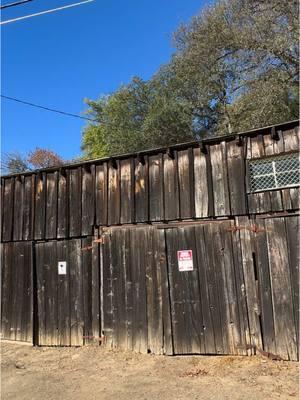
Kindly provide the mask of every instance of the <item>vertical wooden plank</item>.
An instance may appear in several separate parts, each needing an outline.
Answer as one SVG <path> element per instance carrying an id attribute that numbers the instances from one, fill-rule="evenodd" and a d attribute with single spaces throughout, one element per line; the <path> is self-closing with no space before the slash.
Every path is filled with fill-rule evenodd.
<path id="1" fill-rule="evenodd" d="M 293 309 L 293 300 L 289 264 L 285 226 L 283 218 L 270 218 L 265 221 L 267 232 L 267 237 L 269 254 L 270 270 L 273 306 L 275 332 L 276 350 L 276 354 L 278 354 L 284 359 L 297 360 L 297 345 L 295 323 Z"/>
<path id="2" fill-rule="evenodd" d="M 187 149 L 189 150 L 178 151 L 178 173 L 179 185 L 180 207 L 180 218 L 183 219 L 193 218 L 195 216 L 194 193 L 194 188 L 193 165 L 193 154 L 192 149 Z"/>
<path id="3" fill-rule="evenodd" d="M 22 314 L 26 312 L 26 303 L 23 298 L 24 294 L 25 266 L 24 253 L 24 242 L 19 242 L 15 244 L 14 249 L 15 274 L 14 279 L 15 277 L 15 287 L 11 289 L 14 290 L 15 292 L 14 300 L 15 298 L 13 314 L 15 315 L 14 322 L 15 320 L 15 340 L 21 340 L 23 335 L 22 334 Z"/>
<path id="4" fill-rule="evenodd" d="M 12 334 L 11 327 L 12 317 L 11 308 L 13 289 L 13 283 L 15 280 L 13 275 L 12 254 L 12 243 L 1 244 L 1 279 L 2 283 L 1 288 L 1 330 L 3 339 L 10 339 Z"/>
<path id="5" fill-rule="evenodd" d="M 92 235 L 93 231 L 95 212 L 95 203 L 94 188 L 95 170 L 95 166 L 86 165 L 82 167 L 82 229 L 81 233 L 83 236 L 88 235 Z"/>
<path id="6" fill-rule="evenodd" d="M 201 152 L 200 148 L 196 148 L 193 150 L 194 154 L 194 165 L 195 197 L 195 214 L 196 218 L 204 218 L 209 216 L 209 187 L 212 185 L 208 178 L 208 170 L 209 166 L 207 160 L 207 155 Z"/>
<path id="7" fill-rule="evenodd" d="M 22 297 L 23 309 L 21 317 L 21 340 L 32 343 L 33 339 L 33 271 L 32 248 L 32 242 L 23 242 L 24 266 L 24 273 L 22 293 Z"/>
<path id="8" fill-rule="evenodd" d="M 44 265 L 45 251 L 43 242 L 36 244 L 36 260 L 37 282 L 37 297 L 38 319 L 38 325 L 39 329 L 38 336 L 38 345 L 46 345 L 46 323 L 45 318 L 46 320 L 45 307 L 45 282 Z"/>
<path id="9" fill-rule="evenodd" d="M 275 191 L 271 191 L 270 194 L 270 198 L 271 208 L 272 212 L 278 212 L 283 210 L 282 194 L 281 190 L 277 190 Z"/>
<path id="10" fill-rule="evenodd" d="M 131 230 L 131 240 L 130 244 L 131 258 L 131 272 L 133 284 L 133 322 L 132 326 L 133 338 L 132 346 L 134 351 L 143 353 L 147 353 L 148 347 L 148 336 L 147 317 L 146 284 L 145 261 L 148 256 L 146 252 L 147 245 L 146 244 L 146 238 L 145 229 L 140 228 L 138 229 Z"/>
<path id="11" fill-rule="evenodd" d="M 35 226 L 34 233 L 34 239 L 43 239 L 45 235 L 45 222 L 46 200 L 46 173 L 40 173 L 36 175 L 35 190 L 35 215 L 34 222 Z"/>
<path id="12" fill-rule="evenodd" d="M 227 143 L 227 157 L 228 171 L 229 189 L 230 195 L 231 213 L 234 215 L 242 215 L 246 213 L 247 206 L 246 205 L 246 186 L 245 179 L 246 175 L 244 157 L 243 147 L 236 144 L 235 141 L 230 141 L 232 142 Z"/>
<path id="13" fill-rule="evenodd" d="M 58 275 L 57 289 L 58 295 L 58 308 L 57 312 L 58 326 L 58 344 L 61 346 L 71 346 L 70 327 L 70 261 L 68 253 L 68 241 L 57 241 L 57 257 L 56 270 L 58 267 L 58 262 L 65 261 L 67 262 L 66 275 Z"/>
<path id="14" fill-rule="evenodd" d="M 4 181 L 3 210 L 2 229 L 2 241 L 8 241 L 12 240 L 13 234 L 13 222 L 14 206 L 13 208 L 14 200 L 14 178 L 5 178 Z"/>
<path id="15" fill-rule="evenodd" d="M 233 260 L 234 266 L 236 287 L 237 299 L 237 304 L 239 316 L 240 326 L 240 346 L 237 346 L 237 353 L 243 355 L 251 354 L 252 350 L 247 348 L 251 345 L 248 314 L 247 301 L 247 294 L 245 290 L 245 284 L 243 270 L 243 266 L 239 230 L 233 230 L 231 234 L 232 242 Z"/>
<path id="16" fill-rule="evenodd" d="M 209 278 L 208 276 L 209 268 L 207 268 L 210 261 L 207 257 L 208 256 L 205 241 L 203 226 L 199 225 L 195 227 L 196 249 L 196 253 L 198 270 L 199 280 L 199 284 L 201 299 L 203 322 L 202 331 L 203 329 L 204 352 L 207 354 L 217 354 L 217 350 L 215 340 L 214 328 L 213 323 L 213 313 L 215 308 L 211 302 L 210 294 L 211 296 L 210 290 L 212 287 L 209 283 Z"/>
<path id="17" fill-rule="evenodd" d="M 121 211 L 120 220 L 121 224 L 128 223 L 134 223 L 134 169 L 133 160 L 131 157 L 130 159 L 120 160 L 120 176 L 121 206 Z"/>
<path id="18" fill-rule="evenodd" d="M 108 197 L 108 180 L 107 167 L 107 163 L 102 163 L 104 164 L 97 165 L 96 168 L 95 184 L 96 188 L 96 225 L 100 226 L 101 225 L 107 225 Z"/>
<path id="19" fill-rule="evenodd" d="M 262 348 L 262 342 L 259 315 L 260 314 L 259 301 L 256 288 L 257 286 L 255 272 L 255 267 L 253 261 L 253 244 L 251 238 L 249 221 L 247 217 L 237 217 L 236 220 L 238 226 L 241 227 L 240 232 L 240 238 L 242 258 L 242 263 L 244 276 L 245 288 L 248 309 L 248 313 L 251 345 Z"/>
<path id="20" fill-rule="evenodd" d="M 81 171 L 80 167 L 68 170 L 69 182 L 69 236 L 72 237 L 81 236 L 82 209 L 82 205 L 81 198 L 82 200 L 81 191 L 82 186 L 81 183 Z"/>
<path id="21" fill-rule="evenodd" d="M 165 230 L 157 230 L 153 232 L 156 237 L 155 240 L 157 244 L 157 271 L 160 275 L 161 287 L 161 297 L 162 301 L 161 308 L 163 328 L 163 353 L 169 355 L 173 355 L 174 351 L 173 346 L 172 332 L 171 315 L 171 309 L 169 287 L 168 277 L 167 262 L 167 253 L 165 239 Z"/>
<path id="22" fill-rule="evenodd" d="M 149 220 L 149 195 L 148 191 L 149 187 L 148 168 L 148 157 L 144 155 L 143 162 L 142 162 L 135 158 L 135 222 L 144 222 Z"/>
<path id="23" fill-rule="evenodd" d="M 79 346 L 83 345 L 83 311 L 82 307 L 83 303 L 82 296 L 83 298 L 82 287 L 82 268 L 81 245 L 81 240 L 79 239 L 69 240 L 69 246 L 68 250 L 69 254 L 70 283 L 70 326 L 71 346 Z"/>
<path id="24" fill-rule="evenodd" d="M 256 220 L 255 223 L 257 227 L 257 231 L 255 234 L 255 261 L 257 265 L 258 278 L 259 282 L 259 288 L 261 315 L 262 339 L 262 343 L 264 350 L 276 354 L 275 339 L 274 322 L 272 298 L 269 264 L 268 250 L 267 245 L 267 235 L 264 220 Z"/>
<path id="25" fill-rule="evenodd" d="M 161 309 L 162 301 L 161 280 L 161 276 L 157 272 L 157 258 L 156 245 L 157 247 L 156 239 L 154 235 L 154 230 L 150 228 L 146 230 L 146 255 L 147 253 L 146 262 L 146 279 L 147 301 L 148 338 L 148 351 L 149 351 L 155 354 L 163 354 L 163 329 Z"/>
<path id="26" fill-rule="evenodd" d="M 101 283 L 100 268 L 100 251 L 98 242 L 92 242 L 92 259 L 87 262 L 91 264 L 91 274 L 90 278 L 91 284 L 91 301 L 92 323 L 92 336 L 97 337 L 101 337 L 101 327 L 100 310 L 101 304 L 100 295 L 101 295 L 100 291 L 102 282 Z"/>
<path id="27" fill-rule="evenodd" d="M 67 184 L 68 186 L 67 177 L 67 171 L 60 171 L 58 177 L 58 191 L 57 214 L 57 238 L 66 238 L 68 234 L 68 199 Z"/>
<path id="28" fill-rule="evenodd" d="M 111 246 L 111 236 L 110 231 L 106 231 L 106 240 L 101 245 L 101 256 L 100 260 L 101 262 L 100 269 L 101 273 L 102 291 L 101 318 L 102 331 L 105 337 L 105 345 L 109 348 L 113 348 L 113 296 L 114 296 L 112 284 L 112 266 L 111 253 L 112 255 Z"/>
<path id="29" fill-rule="evenodd" d="M 45 289 L 44 293 L 45 299 L 45 328 L 46 332 L 44 345 L 52 346 L 58 344 L 57 317 L 57 260 L 56 241 L 48 242 L 43 244 L 44 248 L 44 264 L 42 265 L 43 269 L 44 277 L 44 285 Z"/>
<path id="30" fill-rule="evenodd" d="M 58 182 L 57 177 L 57 171 L 52 173 L 47 173 L 46 178 L 46 217 L 46 226 L 45 235 L 46 239 L 53 239 L 57 237 L 57 217 L 58 217 L 57 213 L 58 191 L 57 186 Z"/>
<path id="31" fill-rule="evenodd" d="M 164 209 L 165 213 L 164 220 L 175 220 L 179 218 L 179 202 L 178 181 L 177 158 L 177 154 L 175 151 L 173 159 L 168 154 L 164 154 L 163 169 L 164 167 L 164 201 L 165 207 Z"/>
<path id="32" fill-rule="evenodd" d="M 222 141 L 222 143 L 215 145 L 210 146 L 210 150 L 212 173 L 213 188 L 214 198 L 214 203 L 215 215 L 218 216 L 230 215 L 230 202 L 229 193 L 227 172 L 226 153 L 226 143 Z"/>
<path id="33" fill-rule="evenodd" d="M 115 160 L 115 165 L 112 163 L 109 164 L 108 169 L 108 225 L 115 225 L 120 223 L 120 192 L 119 169 L 119 161 Z"/>
<path id="34" fill-rule="evenodd" d="M 285 222 L 287 235 L 288 248 L 289 260 L 289 264 L 291 276 L 291 282 L 293 297 L 294 314 L 295 322 L 296 334 L 297 342 L 296 349 L 297 347 L 298 359 L 299 357 L 299 315 L 300 311 L 299 302 L 299 271 L 300 261 L 299 228 L 299 217 L 289 217 L 285 218 Z"/>
<path id="35" fill-rule="evenodd" d="M 299 126 L 298 126 L 293 129 L 283 131 L 283 135 L 285 147 L 285 150 L 286 152 L 291 151 L 298 151 L 299 149 L 299 139 L 300 133 Z"/>
<path id="36" fill-rule="evenodd" d="M 32 234 L 33 228 L 32 221 L 33 207 L 32 196 L 34 192 L 34 175 L 30 176 L 24 176 L 24 183 L 23 212 L 23 234 L 22 236 L 23 240 L 28 240 L 32 238 Z"/>
<path id="37" fill-rule="evenodd" d="M 149 158 L 149 196 L 150 218 L 151 221 L 159 221 L 163 220 L 164 216 L 163 191 L 163 162 L 162 153 L 157 155 L 151 156 Z"/>
<path id="38" fill-rule="evenodd" d="M 133 277 L 131 265 L 132 261 L 132 257 L 130 245 L 131 238 L 130 233 L 130 229 L 123 230 L 123 270 L 124 276 L 125 308 L 126 322 L 125 320 L 126 328 L 126 338 L 124 346 L 127 350 L 133 350 L 133 314 L 134 301 L 133 284 Z"/>
<path id="39" fill-rule="evenodd" d="M 99 327 L 96 334 L 94 334 L 93 329 L 93 319 L 94 315 L 93 302 L 94 301 L 99 298 L 99 285 L 97 290 L 95 290 L 93 285 L 92 278 L 94 266 L 93 263 L 92 249 L 89 247 L 93 246 L 91 237 L 81 239 L 82 257 L 82 282 L 83 304 L 83 326 L 84 344 L 92 343 L 93 341 L 92 337 L 99 338 Z M 97 310 L 98 316 L 99 319 L 99 310 Z M 98 344 L 100 342 L 93 342 Z"/>
<path id="40" fill-rule="evenodd" d="M 14 211 L 13 220 L 14 218 L 13 225 L 13 240 L 22 240 L 23 220 L 23 209 L 24 203 L 23 199 L 24 195 L 24 178 L 23 176 L 19 176 L 15 178 L 14 191 L 14 203 L 13 207 Z"/>
<path id="41" fill-rule="evenodd" d="M 271 131 L 267 134 L 263 135 L 263 138 L 265 153 L 266 156 L 270 156 L 272 155 L 279 154 L 285 151 L 283 132 L 280 130 L 277 131 L 278 137 L 280 139 L 276 140 L 272 139 L 271 135 Z"/>

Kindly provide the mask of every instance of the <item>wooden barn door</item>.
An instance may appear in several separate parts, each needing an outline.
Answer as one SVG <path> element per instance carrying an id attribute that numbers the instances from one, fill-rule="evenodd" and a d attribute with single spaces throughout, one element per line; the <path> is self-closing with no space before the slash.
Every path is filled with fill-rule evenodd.
<path id="1" fill-rule="evenodd" d="M 33 342 L 33 303 L 32 299 L 33 293 L 33 274 L 32 251 L 32 242 L 17 242 L 13 243 L 5 243 L 1 245 L 1 324 L 1 333 L 3 339 L 29 342 Z"/>
<path id="2" fill-rule="evenodd" d="M 247 346 L 250 342 L 246 303 L 244 289 L 244 282 L 239 251 L 239 243 L 232 234 L 232 221 L 192 225 L 166 229 L 166 240 L 170 289 L 174 354 L 247 354 Z M 189 251 L 188 259 L 184 260 L 187 251 Z"/>
<path id="3" fill-rule="evenodd" d="M 98 244 L 92 244 L 92 238 L 76 239 L 60 241 L 52 241 L 36 244 L 37 297 L 37 308 L 38 344 L 52 346 L 79 346 L 94 338 L 99 339 L 99 273 Z"/>
<path id="4" fill-rule="evenodd" d="M 145 353 L 149 352 L 157 354 L 173 354 L 169 296 L 164 231 L 149 227 L 125 228 L 117 228 L 105 229 L 102 238 L 101 264 L 102 284 L 102 328 L 106 346 Z"/>

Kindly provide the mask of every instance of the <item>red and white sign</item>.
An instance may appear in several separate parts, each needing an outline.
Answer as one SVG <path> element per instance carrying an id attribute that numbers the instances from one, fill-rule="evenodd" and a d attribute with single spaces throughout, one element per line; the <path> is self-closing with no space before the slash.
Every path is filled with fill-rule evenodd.
<path id="1" fill-rule="evenodd" d="M 192 250 L 180 250 L 182 251 L 177 251 L 177 255 L 179 271 L 183 272 L 184 271 L 193 271 L 193 259 Z"/>

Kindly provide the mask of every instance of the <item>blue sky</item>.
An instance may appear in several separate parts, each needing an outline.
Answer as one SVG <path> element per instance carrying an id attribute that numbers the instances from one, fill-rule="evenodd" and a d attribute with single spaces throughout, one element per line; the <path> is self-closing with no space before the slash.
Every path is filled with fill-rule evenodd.
<path id="1" fill-rule="evenodd" d="M 96 0 L 92 3 L 77 7 L 4 25 L 2 29 L 2 94 L 31 102 L 77 114 L 81 113 L 85 110 L 84 98 L 96 99 L 99 95 L 111 93 L 123 83 L 128 83 L 134 74 L 146 79 L 150 78 L 160 65 L 168 61 L 173 51 L 172 44 L 172 34 L 181 22 L 188 22 L 193 15 L 197 14 L 208 1 L 201 0 Z M 45 147 L 55 151 L 68 160 L 80 155 L 80 146 L 82 130 L 86 121 L 40 110 L 2 99 L 1 137 L 3 153 L 19 151 L 24 154 L 36 147 Z M 72 3 L 76 0 L 35 0 L 27 4 L 2 11 L 3 20 Z M 13 2 L 6 0 L 2 4 Z"/>

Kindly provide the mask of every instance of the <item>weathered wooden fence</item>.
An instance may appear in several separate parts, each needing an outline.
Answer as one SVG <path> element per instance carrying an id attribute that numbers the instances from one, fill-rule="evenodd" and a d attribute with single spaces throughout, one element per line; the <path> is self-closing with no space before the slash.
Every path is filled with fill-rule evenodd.
<path id="1" fill-rule="evenodd" d="M 298 152 L 299 130 L 297 121 L 281 125 L 275 129 L 264 129 L 246 134 L 175 146 L 122 157 L 1 178 L 2 220 L 1 306 L 2 338 L 25 341 L 40 345 L 67 346 L 100 343 L 108 347 L 160 354 L 252 354 L 262 350 L 293 360 L 298 359 L 299 325 L 299 184 L 255 192 L 250 190 L 248 160 Z M 177 251 L 189 250 L 192 255 L 193 270 L 179 272 Z M 60 275 L 58 268 L 59 263 L 65 264 L 65 271 Z"/>

